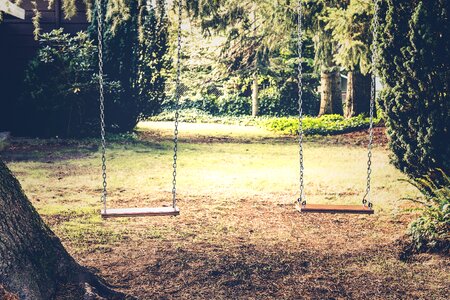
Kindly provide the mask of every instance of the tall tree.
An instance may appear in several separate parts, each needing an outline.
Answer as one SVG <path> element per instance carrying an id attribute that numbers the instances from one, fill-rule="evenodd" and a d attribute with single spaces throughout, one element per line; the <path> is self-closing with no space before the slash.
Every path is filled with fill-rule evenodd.
<path id="1" fill-rule="evenodd" d="M 400 170 L 413 177 L 421 177 L 429 172 L 439 177 L 439 172 L 432 171 L 438 168 L 442 169 L 445 173 L 450 174 L 450 148 L 448 144 L 450 140 L 450 40 L 450 2 L 446 0 L 429 1 L 425 0 L 384 0 L 380 8 L 380 18 L 381 24 L 379 40 L 380 50 L 380 71 L 385 87 L 385 92 L 382 98 L 382 106 L 387 120 L 388 132 L 390 139 L 390 146 L 393 152 L 393 162 Z"/>
<path id="2" fill-rule="evenodd" d="M 222 49 L 222 58 L 227 67 L 229 72 L 237 73 L 244 77 L 252 77 L 252 116 L 258 115 L 259 77 L 268 73 L 272 56 L 282 47 L 287 47 L 292 37 L 291 33 L 295 30 L 295 6 L 290 0 L 281 0 L 277 1 L 265 0 L 252 1 L 248 0 L 220 0 L 218 1 L 188 1 L 188 7 L 193 15 L 201 20 L 201 25 L 206 34 L 217 32 L 224 34 L 228 38 Z"/>
<path id="3" fill-rule="evenodd" d="M 140 7 L 140 30 L 138 54 L 139 62 L 136 83 L 139 89 L 138 96 L 142 104 L 139 108 L 140 112 L 138 119 L 143 119 L 158 112 L 161 104 L 165 98 L 165 90 L 166 78 L 164 73 L 169 67 L 169 61 L 166 56 L 168 52 L 168 20 L 166 12 L 166 5 L 165 0 L 156 0 L 155 4 L 150 3 Z"/>
<path id="4" fill-rule="evenodd" d="M 330 8 L 328 12 L 328 16 L 323 19 L 327 22 L 326 29 L 331 31 L 333 41 L 338 44 L 337 52 L 334 56 L 334 61 L 348 71 L 348 77 L 346 98 L 344 106 L 344 116 L 348 118 L 364 113 L 368 113 L 370 108 L 371 86 L 371 55 L 370 46 L 372 41 L 371 26 L 371 22 L 373 7 L 372 0 L 351 0 L 347 8 Z"/>
<path id="5" fill-rule="evenodd" d="M 156 7 L 147 5 L 144 0 L 127 0 L 123 1 L 113 1 L 109 3 L 106 14 L 104 40 L 104 71 L 110 81 L 118 82 L 121 86 L 117 91 L 107 97 L 108 102 L 106 106 L 110 130 L 127 131 L 132 130 L 141 119 L 153 115 L 159 111 L 164 96 L 165 82 L 162 72 L 167 67 L 166 55 L 168 50 L 167 43 L 167 22 L 164 1 L 156 1 Z"/>
<path id="6" fill-rule="evenodd" d="M 315 45 L 315 64 L 318 71 L 321 75 L 321 101 L 319 115 L 328 114 L 343 114 L 341 87 L 341 83 L 340 66 L 336 64 L 334 57 L 338 51 L 338 44 L 333 38 L 331 29 L 327 28 L 327 24 L 326 20 L 329 15 L 330 8 L 345 8 L 348 4 L 348 0 L 304 0 L 305 14 L 305 25 L 307 26 L 309 33 L 313 36 L 313 40 Z"/>
<path id="7" fill-rule="evenodd" d="M 110 290 L 100 279 L 77 263 L 66 251 L 59 240 L 43 221 L 24 194 L 18 181 L 0 159 L 0 298 L 3 289 L 17 296 L 22 300 L 76 299 L 126 299 L 124 295 Z"/>

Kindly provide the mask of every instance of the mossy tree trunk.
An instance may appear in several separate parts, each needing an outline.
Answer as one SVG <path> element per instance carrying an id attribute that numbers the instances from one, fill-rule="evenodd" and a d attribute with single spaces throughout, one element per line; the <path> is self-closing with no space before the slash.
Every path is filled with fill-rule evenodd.
<path id="1" fill-rule="evenodd" d="M 59 240 L 43 221 L 23 192 L 19 182 L 0 159 L 0 286 L 10 293 L 17 295 L 19 299 L 41 300 L 58 299 L 125 299 L 125 296 L 110 289 L 98 278 L 86 269 L 78 264 L 68 253 Z"/>

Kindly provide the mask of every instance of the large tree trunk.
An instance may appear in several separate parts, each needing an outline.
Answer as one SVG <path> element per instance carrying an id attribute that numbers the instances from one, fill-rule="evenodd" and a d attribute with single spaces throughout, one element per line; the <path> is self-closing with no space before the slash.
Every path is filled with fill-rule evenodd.
<path id="1" fill-rule="evenodd" d="M 258 116 L 259 112 L 259 90 L 258 77 L 256 72 L 254 75 L 252 89 L 252 116 L 254 117 Z"/>
<path id="2" fill-rule="evenodd" d="M 344 116 L 348 118 L 356 116 L 360 114 L 368 114 L 370 108 L 371 86 L 371 74 L 365 75 L 361 74 L 359 71 L 355 70 L 356 71 L 349 71 L 348 74 L 347 90 L 345 104 L 345 109 Z"/>
<path id="3" fill-rule="evenodd" d="M 111 290 L 94 275 L 74 261 L 62 245 L 60 241 L 45 224 L 24 194 L 18 181 L 0 159 L 0 286 L 10 293 L 14 294 L 20 299 L 40 300 L 59 299 L 126 299 L 124 295 Z"/>
<path id="4" fill-rule="evenodd" d="M 343 114 L 342 98 L 341 87 L 341 80 L 339 71 L 328 72 L 322 71 L 321 74 L 321 100 L 320 107 L 319 116 L 326 114 Z"/>

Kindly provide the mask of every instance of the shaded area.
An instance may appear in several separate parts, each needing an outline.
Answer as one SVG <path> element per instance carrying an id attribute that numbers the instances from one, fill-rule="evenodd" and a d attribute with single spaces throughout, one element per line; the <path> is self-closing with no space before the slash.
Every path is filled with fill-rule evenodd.
<path id="1" fill-rule="evenodd" d="M 37 162 L 52 163 L 60 161 L 75 159 L 82 159 L 93 156 L 100 151 L 100 141 L 92 139 L 80 140 L 65 140 L 63 139 L 51 140 L 29 139 L 15 138 L 0 152 L 3 160 L 7 162 L 33 161 Z M 111 149 L 115 147 L 122 147 L 127 150 L 131 150 L 137 153 L 145 153 L 154 150 L 164 150 L 170 147 L 156 143 L 138 140 L 130 137 L 122 138 L 117 138 L 113 137 L 107 140 L 107 147 Z"/>

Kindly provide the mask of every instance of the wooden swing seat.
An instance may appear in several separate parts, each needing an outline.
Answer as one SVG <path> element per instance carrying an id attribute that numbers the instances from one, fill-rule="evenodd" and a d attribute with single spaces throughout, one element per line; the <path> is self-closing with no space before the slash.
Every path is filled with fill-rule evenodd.
<path id="1" fill-rule="evenodd" d="M 361 205 L 339 205 L 317 204 L 307 204 L 304 206 L 297 205 L 297 210 L 302 213 L 320 213 L 341 214 L 374 214 L 374 209 Z"/>
<path id="2" fill-rule="evenodd" d="M 134 217 L 157 216 L 176 216 L 180 214 L 180 211 L 178 207 L 157 207 L 155 208 L 126 208 L 106 209 L 101 211 L 101 216 L 104 218 L 127 217 Z"/>

